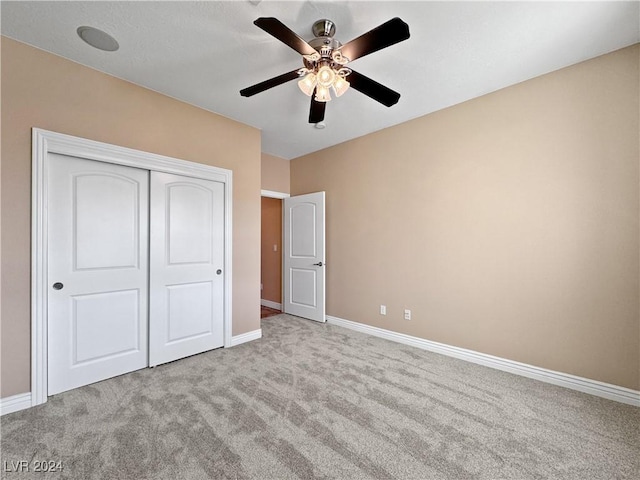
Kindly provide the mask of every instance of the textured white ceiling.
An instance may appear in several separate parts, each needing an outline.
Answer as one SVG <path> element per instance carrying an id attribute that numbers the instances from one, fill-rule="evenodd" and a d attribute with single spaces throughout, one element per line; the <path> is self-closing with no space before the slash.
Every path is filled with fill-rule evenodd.
<path id="1" fill-rule="evenodd" d="M 1 2 L 1 34 L 261 129 L 263 152 L 289 159 L 388 127 L 640 41 L 640 6 L 639 2 L 482 2 L 261 1 L 123 2 Z M 327 104 L 326 129 L 318 130 L 308 123 L 309 100 L 293 81 L 246 99 L 238 95 L 241 89 L 303 65 L 298 54 L 251 23 L 260 16 L 274 16 L 309 41 L 313 22 L 326 17 L 337 24 L 336 38 L 345 43 L 397 15 L 410 25 L 411 39 L 350 63 L 357 71 L 403 94 L 398 104 L 388 108 L 353 90 Z M 101 52 L 80 41 L 75 30 L 82 25 L 95 26 L 113 35 L 121 45 L 117 52 Z"/>

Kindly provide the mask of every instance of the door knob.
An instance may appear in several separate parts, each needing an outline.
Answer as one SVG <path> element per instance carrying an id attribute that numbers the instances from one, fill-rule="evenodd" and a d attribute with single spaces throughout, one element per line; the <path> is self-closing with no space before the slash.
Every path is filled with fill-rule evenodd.
<path id="1" fill-rule="evenodd" d="M 220 275 L 222 272 L 221 268 L 220 270 L 219 268 L 216 272 L 217 275 Z"/>
<path id="2" fill-rule="evenodd" d="M 57 282 L 53 284 L 53 289 L 56 290 L 60 290 L 64 287 L 63 283 Z"/>
<path id="3" fill-rule="evenodd" d="M 313 264 L 313 265 L 322 267 L 324 265 L 323 262 L 321 262 L 317 263 Z"/>

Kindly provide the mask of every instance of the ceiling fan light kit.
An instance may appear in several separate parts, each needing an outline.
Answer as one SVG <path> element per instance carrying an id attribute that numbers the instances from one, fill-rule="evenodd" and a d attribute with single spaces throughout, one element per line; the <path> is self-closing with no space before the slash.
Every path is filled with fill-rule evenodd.
<path id="1" fill-rule="evenodd" d="M 254 24 L 301 54 L 304 67 L 281 75 L 239 91 L 242 96 L 248 97 L 292 80 L 298 77 L 298 86 L 303 93 L 311 98 L 311 105 L 308 123 L 318 124 L 324 121 L 326 103 L 331 101 L 331 89 L 337 98 L 342 95 L 351 87 L 388 107 L 398 102 L 400 94 L 345 66 L 351 61 L 405 40 L 410 37 L 408 25 L 400 19 L 396 17 L 344 45 L 333 38 L 336 30 L 335 24 L 330 20 L 322 19 L 315 22 L 311 30 L 315 38 L 308 43 L 274 17 L 262 17 L 255 20 Z"/>
<path id="2" fill-rule="evenodd" d="M 302 68 L 297 72 L 303 77 L 298 83 L 299 89 L 308 96 L 312 96 L 315 90 L 315 101 L 326 102 L 331 100 L 329 88 L 332 88 L 337 98 L 345 93 L 350 84 L 345 78 L 352 71 L 347 68 L 336 69 L 333 65 L 323 64 L 317 71 L 306 68 Z"/>

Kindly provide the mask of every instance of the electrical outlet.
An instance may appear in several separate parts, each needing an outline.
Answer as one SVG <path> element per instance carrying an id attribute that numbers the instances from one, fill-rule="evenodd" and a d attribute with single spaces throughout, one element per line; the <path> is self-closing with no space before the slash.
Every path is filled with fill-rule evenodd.
<path id="1" fill-rule="evenodd" d="M 404 319 L 407 320 L 411 320 L 411 310 L 407 309 L 405 309 L 404 312 Z"/>
<path id="2" fill-rule="evenodd" d="M 278 246 L 279 245 L 275 244 L 273 246 L 273 251 L 276 252 L 278 251 Z"/>
<path id="3" fill-rule="evenodd" d="M 380 305 L 380 314 L 382 315 L 386 315 L 386 306 L 384 305 Z"/>

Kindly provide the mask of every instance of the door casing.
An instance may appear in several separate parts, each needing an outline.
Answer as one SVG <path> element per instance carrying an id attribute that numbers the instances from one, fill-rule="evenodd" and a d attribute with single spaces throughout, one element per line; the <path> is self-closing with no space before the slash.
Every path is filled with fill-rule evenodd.
<path id="1" fill-rule="evenodd" d="M 47 343 L 48 331 L 47 302 L 48 282 L 47 261 L 48 243 L 47 239 L 48 167 L 48 153 L 54 153 L 155 171 L 211 180 L 224 183 L 224 198 L 225 202 L 224 223 L 225 233 L 224 272 L 224 347 L 232 346 L 232 170 L 225 169 L 81 138 L 37 128 L 32 128 L 32 214 L 31 279 L 31 405 L 35 406 L 46 402 L 48 389 L 47 382 Z"/>

